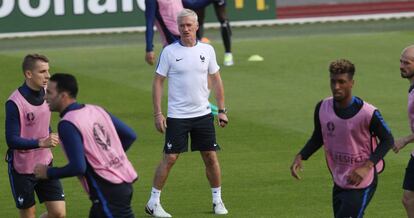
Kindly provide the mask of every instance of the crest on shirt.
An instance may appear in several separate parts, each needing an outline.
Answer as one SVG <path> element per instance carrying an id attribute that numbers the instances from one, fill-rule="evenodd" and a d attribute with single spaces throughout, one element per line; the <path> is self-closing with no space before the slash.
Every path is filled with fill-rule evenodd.
<path id="1" fill-rule="evenodd" d="M 201 55 L 200 54 L 200 59 L 203 64 L 205 61 L 205 57 Z"/>
<path id="2" fill-rule="evenodd" d="M 26 122 L 27 120 L 26 125 L 27 126 L 33 126 L 35 123 L 35 116 L 33 112 L 30 112 L 26 113 Z"/>
<path id="3" fill-rule="evenodd" d="M 108 134 L 105 129 L 102 125 L 98 123 L 94 123 L 93 128 L 93 133 L 95 142 L 100 145 L 102 149 L 107 151 L 109 146 L 111 146 L 111 142 Z"/>
<path id="4" fill-rule="evenodd" d="M 172 146 L 172 145 L 168 140 L 167 144 L 166 144 L 168 149 L 171 150 Z"/>
<path id="5" fill-rule="evenodd" d="M 328 136 L 334 136 L 334 134 L 335 126 L 333 122 L 329 121 L 329 123 L 328 121 L 326 125 L 328 132 Z"/>

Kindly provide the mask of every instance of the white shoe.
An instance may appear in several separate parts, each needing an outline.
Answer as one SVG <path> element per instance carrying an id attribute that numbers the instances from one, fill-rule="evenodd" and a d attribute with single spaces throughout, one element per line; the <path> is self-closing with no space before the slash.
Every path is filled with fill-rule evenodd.
<path id="1" fill-rule="evenodd" d="M 224 56 L 224 66 L 230 66 L 234 65 L 234 63 L 232 53 L 225 53 Z"/>
<path id="2" fill-rule="evenodd" d="M 145 212 L 150 215 L 154 217 L 173 217 L 163 209 L 160 203 L 156 203 L 154 204 L 147 204 L 145 208 Z"/>
<path id="3" fill-rule="evenodd" d="M 217 203 L 213 203 L 213 209 L 214 213 L 220 215 L 224 215 L 228 213 L 228 211 L 225 207 L 223 202 L 221 201 Z"/>

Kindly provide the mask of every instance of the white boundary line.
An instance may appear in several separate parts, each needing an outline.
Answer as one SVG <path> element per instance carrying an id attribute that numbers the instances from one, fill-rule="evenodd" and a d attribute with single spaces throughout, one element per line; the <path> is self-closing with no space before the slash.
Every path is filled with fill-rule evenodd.
<path id="1" fill-rule="evenodd" d="M 414 18 L 414 12 L 408 12 L 406 13 L 389 13 L 379 14 L 361 15 L 339 16 L 320 17 L 304 18 L 280 19 L 259 20 L 239 21 L 232 21 L 230 25 L 237 27 L 242 27 L 274 25 L 296 24 L 319 23 L 331 22 L 346 21 L 356 21 L 379 20 L 399 19 L 408 18 Z M 0 33 L 0 39 L 5 38 L 10 38 L 31 37 L 42 36 L 65 35 L 94 34 L 109 33 L 139 32 L 145 32 L 145 26 L 140 26 L 138 27 L 130 27 L 108 28 L 83 29 L 73 30 L 64 30 L 46 31 L 24 32 L 4 33 Z M 220 23 L 216 22 L 214 23 L 206 23 L 205 26 L 207 28 L 218 28 Z"/>

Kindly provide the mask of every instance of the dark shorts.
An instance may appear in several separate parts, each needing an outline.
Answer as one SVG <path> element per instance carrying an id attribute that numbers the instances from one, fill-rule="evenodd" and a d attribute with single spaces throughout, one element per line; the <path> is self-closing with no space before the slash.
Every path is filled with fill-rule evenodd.
<path id="1" fill-rule="evenodd" d="M 174 118 L 167 118 L 167 126 L 165 139 L 164 152 L 168 154 L 173 153 L 182 153 L 188 151 L 188 139 L 190 134 L 191 140 L 191 151 L 215 151 L 220 149 L 219 145 L 216 142 L 214 123 L 214 118 L 212 114 L 208 114 L 200 117 L 180 119 Z"/>
<path id="2" fill-rule="evenodd" d="M 344 189 L 334 184 L 333 191 L 333 203 L 334 217 L 339 218 L 350 217 L 359 218 L 363 217 L 365 210 L 373 196 L 376 190 L 377 184 L 377 178 L 375 178 L 373 182 L 369 187 L 362 189 Z"/>
<path id="3" fill-rule="evenodd" d="M 89 218 L 134 218 L 134 214 L 131 207 L 131 201 L 133 193 L 133 188 L 132 184 L 128 183 L 114 184 L 107 181 L 93 173 L 89 173 L 87 177 L 88 177 L 89 195 L 92 204 L 89 215 Z"/>
<path id="4" fill-rule="evenodd" d="M 42 180 L 36 179 L 33 174 L 20 174 L 14 170 L 9 162 L 8 173 L 12 192 L 16 205 L 17 209 L 26 209 L 32 207 L 35 203 L 35 197 L 34 193 L 35 191 L 40 203 L 47 201 L 64 201 L 64 194 L 62 186 L 59 180 L 54 179 L 52 180 Z"/>
<path id="5" fill-rule="evenodd" d="M 414 191 L 414 159 L 410 154 L 410 159 L 406 168 L 406 171 L 403 183 L 403 189 L 405 190 Z"/>

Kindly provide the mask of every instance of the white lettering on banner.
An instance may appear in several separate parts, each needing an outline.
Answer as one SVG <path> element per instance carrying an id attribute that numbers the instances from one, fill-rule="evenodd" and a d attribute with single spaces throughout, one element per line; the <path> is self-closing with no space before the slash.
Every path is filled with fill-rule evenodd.
<path id="1" fill-rule="evenodd" d="M 54 7 L 55 15 L 56 15 L 60 16 L 65 14 L 64 0 L 55 0 L 54 3 Z"/>
<path id="2" fill-rule="evenodd" d="M 32 7 L 30 3 L 30 0 L 19 0 L 18 3 L 20 9 L 23 14 L 30 17 L 39 17 L 43 15 L 49 10 L 50 6 L 50 0 L 41 0 L 39 1 L 39 5 L 35 8 Z"/>
<path id="3" fill-rule="evenodd" d="M 18 9 L 25 15 L 29 17 L 39 17 L 44 15 L 51 9 L 51 5 L 52 1 L 54 6 L 53 11 L 54 15 L 61 16 L 66 14 L 65 5 L 65 0 L 38 0 L 38 4 L 35 6 L 30 5 L 30 0 L 0 0 L 1 5 L 0 6 L 0 18 L 7 17 L 12 13 L 15 8 L 16 1 L 18 2 Z M 118 11 L 117 0 L 106 0 L 102 3 L 99 3 L 103 0 L 73 0 L 73 13 L 76 15 L 80 15 L 85 14 L 85 1 L 87 2 L 87 9 L 93 14 L 114 13 Z M 122 12 L 132 12 L 134 9 L 134 0 L 122 0 L 122 4 L 121 8 Z M 137 5 L 140 10 L 145 11 L 145 0 L 135 0 Z"/>
<path id="4" fill-rule="evenodd" d="M 145 0 L 136 0 L 139 7 L 142 11 L 145 11 Z"/>
<path id="5" fill-rule="evenodd" d="M 13 10 L 15 3 L 15 1 L 13 0 L 5 0 L 1 1 L 3 2 L 1 6 L 0 7 L 0 18 L 3 17 L 5 17 L 9 15 Z"/>
<path id="6" fill-rule="evenodd" d="M 99 1 L 101 0 L 89 0 L 88 3 L 88 9 L 94 14 L 101 14 L 106 12 L 111 13 L 113 13 L 117 11 L 117 7 L 116 0 L 106 0 L 105 3 L 101 4 L 99 4 Z"/>
<path id="7" fill-rule="evenodd" d="M 84 14 L 85 12 L 84 0 L 74 0 L 74 14 Z"/>
<path id="8" fill-rule="evenodd" d="M 122 0 L 122 11 L 126 12 L 130 12 L 133 11 L 133 1 L 131 0 Z"/>

